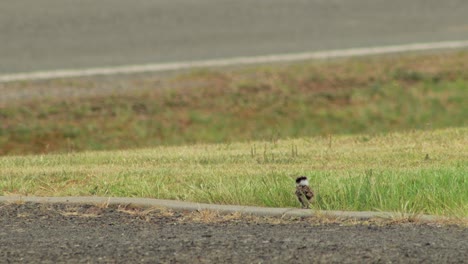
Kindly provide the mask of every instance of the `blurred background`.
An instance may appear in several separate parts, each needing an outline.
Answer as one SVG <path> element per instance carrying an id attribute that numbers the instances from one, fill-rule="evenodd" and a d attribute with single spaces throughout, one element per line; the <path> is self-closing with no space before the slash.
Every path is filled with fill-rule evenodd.
<path id="1" fill-rule="evenodd" d="M 468 40 L 468 2 L 460 0 L 433 1 L 421 0 L 404 1 L 364 0 L 291 0 L 224 1 L 214 0 L 136 0 L 81 0 L 23 0 L 0 2 L 0 76 L 26 74 L 22 80 L 0 82 L 0 155 L 67 152 L 89 150 L 124 149 L 168 145 L 227 142 L 356 133 L 372 134 L 406 130 L 467 126 L 468 54 L 464 48 L 352 58 L 332 59 L 218 68 L 210 67 L 171 72 L 152 72 L 31 80 L 26 77 L 32 72 L 53 72 L 133 65 L 186 62 L 238 57 L 247 57 L 381 46 Z"/>

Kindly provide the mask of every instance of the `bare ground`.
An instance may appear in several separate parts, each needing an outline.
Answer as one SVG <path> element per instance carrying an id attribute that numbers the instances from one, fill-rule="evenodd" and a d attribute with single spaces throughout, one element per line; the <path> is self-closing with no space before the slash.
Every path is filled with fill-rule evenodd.
<path id="1" fill-rule="evenodd" d="M 468 228 L 461 226 L 432 224 L 367 222 L 338 222 L 325 219 L 302 218 L 298 219 L 263 218 L 238 215 L 219 216 L 212 212 L 187 213 L 153 209 L 145 210 L 136 208 L 83 205 L 43 204 L 24 203 L 26 204 L 0 204 L 0 263 L 210 263 L 339 263 L 387 263 L 391 262 L 432 263 L 466 263 L 468 258 Z"/>

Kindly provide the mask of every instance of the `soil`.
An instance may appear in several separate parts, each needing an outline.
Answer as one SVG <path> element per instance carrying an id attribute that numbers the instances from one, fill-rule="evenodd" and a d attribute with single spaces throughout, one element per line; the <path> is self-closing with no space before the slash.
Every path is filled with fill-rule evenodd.
<path id="1" fill-rule="evenodd" d="M 464 226 L 416 223 L 342 222 L 325 219 L 302 218 L 290 219 L 252 217 L 233 214 L 221 216 L 213 212 L 190 213 L 186 212 L 174 212 L 162 209 L 143 210 L 138 208 L 86 205 L 44 204 L 25 203 L 21 204 L 0 204 L 0 263 L 225 263 L 387 263 L 391 262 L 404 263 L 468 263 L 468 228 Z"/>

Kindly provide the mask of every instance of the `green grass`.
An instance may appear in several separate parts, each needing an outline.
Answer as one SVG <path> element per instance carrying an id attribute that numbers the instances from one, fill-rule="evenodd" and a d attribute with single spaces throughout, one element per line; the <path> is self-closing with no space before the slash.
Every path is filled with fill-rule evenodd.
<path id="1" fill-rule="evenodd" d="M 331 134 L 370 134 L 419 129 L 435 129 L 468 125 L 468 51 L 384 57 L 372 57 L 271 66 L 258 66 L 240 69 L 200 70 L 168 76 L 141 75 L 110 78 L 88 78 L 0 84 L 2 95 L 39 93 L 34 99 L 0 100 L 0 155 L 59 153 L 88 150 L 108 150 L 202 143 L 223 143 L 256 140 L 270 140 L 279 138 L 320 136 Z"/>
<path id="2" fill-rule="evenodd" d="M 14 194 L 48 196 L 82 195 L 148 197 L 222 204 L 235 204 L 277 207 L 300 207 L 294 195 L 294 180 L 296 176 L 304 174 L 309 176 L 311 185 L 318 195 L 312 208 L 328 210 L 364 210 L 421 213 L 462 217 L 468 217 L 468 128 L 452 128 L 443 130 L 417 131 L 379 135 L 330 136 L 223 144 L 200 144 L 189 146 L 176 146 L 134 150 L 72 153 L 56 155 L 12 156 L 0 157 L 0 195 Z"/>
<path id="3" fill-rule="evenodd" d="M 294 192 L 294 179 L 299 175 L 308 175 L 317 197 L 313 205 L 314 209 L 333 210 L 375 210 L 468 217 L 468 70 L 468 51 L 442 53 L 371 57 L 282 65 L 249 67 L 240 69 L 198 70 L 166 76 L 147 74 L 116 77 L 85 78 L 0 84 L 0 190 L 0 195 L 14 194 L 48 196 L 83 195 L 149 197 L 223 204 L 235 204 L 280 207 L 298 207 Z M 9 95 L 18 99 L 5 100 Z"/>

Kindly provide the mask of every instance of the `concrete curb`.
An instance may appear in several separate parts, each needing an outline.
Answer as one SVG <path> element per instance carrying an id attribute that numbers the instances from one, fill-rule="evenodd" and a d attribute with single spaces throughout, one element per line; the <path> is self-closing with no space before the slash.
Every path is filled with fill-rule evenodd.
<path id="1" fill-rule="evenodd" d="M 364 220 L 374 218 L 383 218 L 388 219 L 406 217 L 429 222 L 446 219 L 447 218 L 427 215 L 405 215 L 387 212 L 377 212 L 363 211 L 359 212 L 347 211 L 318 211 L 293 208 L 275 208 L 233 205 L 222 205 L 198 203 L 170 200 L 143 198 L 98 197 L 44 197 L 22 196 L 0 196 L 0 203 L 30 202 L 37 203 L 53 203 L 76 204 L 101 204 L 118 205 L 129 204 L 140 207 L 160 207 L 170 209 L 176 211 L 190 211 L 211 210 L 223 214 L 238 212 L 245 214 L 260 216 L 288 217 L 303 217 L 319 215 L 351 219 Z"/>

